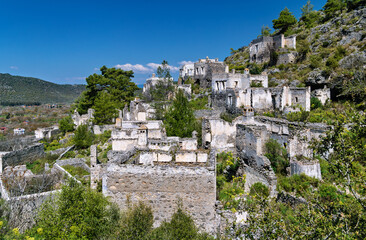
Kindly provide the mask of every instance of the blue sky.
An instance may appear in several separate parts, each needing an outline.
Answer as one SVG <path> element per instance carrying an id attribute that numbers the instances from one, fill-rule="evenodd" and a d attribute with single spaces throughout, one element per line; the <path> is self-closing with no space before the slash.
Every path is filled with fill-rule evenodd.
<path id="1" fill-rule="evenodd" d="M 196 61 L 207 56 L 222 60 L 230 54 L 230 48 L 236 49 L 250 43 L 260 32 L 262 25 L 272 26 L 272 20 L 278 18 L 280 11 L 287 7 L 298 17 L 302 14 L 300 9 L 307 0 L 289 0 L 275 1 L 271 0 L 255 1 L 173 1 L 144 1 L 140 0 L 130 1 L 89 1 L 76 0 L 72 1 L 8 0 L 0 0 L 0 73 L 34 77 L 57 83 L 74 84 L 85 83 L 85 77 L 97 72 L 102 65 L 134 70 L 135 76 L 134 81 L 139 84 L 144 83 L 146 78 L 152 74 L 156 65 L 166 59 L 172 67 L 173 77 L 178 77 L 177 69 L 182 61 Z M 313 0 L 314 9 L 320 10 L 327 0 Z"/>

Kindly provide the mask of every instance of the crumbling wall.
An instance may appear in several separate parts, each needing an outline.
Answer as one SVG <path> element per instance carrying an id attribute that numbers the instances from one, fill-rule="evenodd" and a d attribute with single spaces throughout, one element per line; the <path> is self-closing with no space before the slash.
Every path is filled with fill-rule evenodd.
<path id="1" fill-rule="evenodd" d="M 279 65 L 283 64 L 294 63 L 296 60 L 296 56 L 297 56 L 296 52 L 289 52 L 291 53 L 286 53 L 280 54 L 278 55 L 278 59 L 276 64 Z"/>
<path id="2" fill-rule="evenodd" d="M 181 90 L 185 93 L 186 97 L 187 95 L 190 99 L 192 91 L 191 86 L 191 84 L 182 84 L 184 85 L 179 85 L 178 88 L 178 90 Z"/>
<path id="3" fill-rule="evenodd" d="M 120 208 L 125 209 L 128 205 L 128 201 L 135 203 L 139 201 L 151 206 L 153 210 L 155 222 L 155 228 L 165 220 L 169 220 L 178 207 L 178 203 L 182 201 L 183 207 L 192 217 L 200 229 L 213 233 L 216 228 L 215 216 L 216 186 L 215 172 L 211 171 L 204 167 L 161 166 L 122 165 L 111 164 L 107 167 L 105 175 L 103 177 L 103 193 L 117 203 Z"/>
<path id="4" fill-rule="evenodd" d="M 300 174 L 304 173 L 305 174 L 308 176 L 317 178 L 321 180 L 322 179 L 321 175 L 321 171 L 320 164 L 318 161 L 301 161 L 291 160 L 290 163 L 290 171 L 291 175 Z"/>
<path id="5" fill-rule="evenodd" d="M 11 198 L 6 202 L 9 204 L 10 210 L 9 223 L 8 221 L 9 226 L 15 227 L 19 228 L 20 232 L 24 232 L 26 230 L 30 228 L 35 224 L 35 220 L 39 210 L 44 201 L 48 199 L 53 197 L 60 190 L 55 190 L 57 191 L 53 191 L 35 194 L 18 197 Z"/>
<path id="6" fill-rule="evenodd" d="M 331 98 L 331 92 L 329 87 L 328 89 L 325 85 L 324 88 L 320 89 L 316 89 L 311 92 L 311 96 L 318 98 L 323 105 L 327 102 L 327 100 Z"/>
<path id="7" fill-rule="evenodd" d="M 275 174 L 272 169 L 270 161 L 264 156 L 263 147 L 268 137 L 266 134 L 266 130 L 264 126 L 260 127 L 256 126 L 247 126 L 240 124 L 237 125 L 236 142 L 236 150 L 238 158 L 242 161 L 243 168 L 242 168 L 247 177 L 246 189 L 250 189 L 250 186 L 256 182 L 260 182 L 264 184 L 269 188 L 271 196 L 275 196 L 276 192 L 277 179 Z"/>
<path id="8" fill-rule="evenodd" d="M 10 139 L 6 141 L 0 141 L 0 152 L 9 152 L 13 151 L 20 150 L 28 146 L 32 145 L 37 142 L 37 139 L 33 136 L 29 136 L 25 137 L 17 138 Z"/>
<path id="9" fill-rule="evenodd" d="M 1 171 L 5 168 L 5 167 L 10 166 L 22 165 L 37 159 L 42 158 L 45 154 L 44 149 L 44 145 L 41 143 L 36 143 L 36 144 L 23 148 L 23 149 L 5 153 L 5 154 L 0 155 Z"/>
<path id="10" fill-rule="evenodd" d="M 222 119 L 203 119 L 202 126 L 202 139 L 203 143 L 206 147 L 210 147 L 215 150 L 220 151 L 235 150 L 236 124 L 244 122 L 241 117 L 236 119 L 231 123 L 226 121 Z"/>
<path id="11" fill-rule="evenodd" d="M 35 138 L 37 139 L 41 139 L 45 138 L 49 139 L 55 136 L 60 133 L 59 127 L 57 126 L 51 126 L 53 127 L 43 128 L 39 128 L 35 130 Z"/>
<path id="12" fill-rule="evenodd" d="M 112 131 L 115 127 L 114 123 L 113 125 L 94 125 L 93 128 L 93 133 L 96 134 L 102 134 L 106 131 Z"/>
<path id="13" fill-rule="evenodd" d="M 269 110 L 273 109 L 271 93 L 269 89 L 263 88 L 253 88 L 251 89 L 252 93 L 252 106 L 256 111 L 259 110 Z"/>

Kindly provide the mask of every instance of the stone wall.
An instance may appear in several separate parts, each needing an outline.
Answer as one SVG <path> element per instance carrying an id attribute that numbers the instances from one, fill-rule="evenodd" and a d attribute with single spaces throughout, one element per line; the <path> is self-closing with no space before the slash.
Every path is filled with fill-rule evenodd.
<path id="1" fill-rule="evenodd" d="M 60 191 L 58 190 L 53 191 L 35 194 L 18 197 L 11 198 L 6 202 L 9 204 L 10 210 L 9 223 L 8 221 L 9 226 L 19 228 L 20 232 L 24 232 L 26 230 L 30 228 L 35 224 L 35 220 L 40 207 L 46 199 L 52 198 L 54 195 Z"/>
<path id="2" fill-rule="evenodd" d="M 36 138 L 33 136 L 26 136 L 28 137 L 15 138 L 5 141 L 0 141 L 0 152 L 9 152 L 17 150 L 20 150 L 24 148 L 37 142 Z"/>
<path id="3" fill-rule="evenodd" d="M 286 53 L 280 54 L 278 55 L 278 59 L 276 64 L 279 65 L 283 64 L 294 63 L 296 60 L 296 56 L 297 56 L 296 52 L 289 52 L 291 53 Z"/>
<path id="4" fill-rule="evenodd" d="M 123 209 L 127 208 L 127 202 L 137 203 L 139 201 L 151 206 L 154 212 L 155 228 L 164 220 L 169 220 L 177 208 L 179 202 L 181 201 L 185 210 L 191 215 L 200 229 L 213 233 L 216 229 L 215 203 L 216 201 L 216 185 L 215 172 L 203 167 L 162 166 L 121 165 L 112 164 L 107 167 L 106 172 L 103 177 L 103 193 L 117 203 L 119 207 Z"/>
<path id="5" fill-rule="evenodd" d="M 178 88 L 178 90 L 182 90 L 188 98 L 190 98 L 192 93 L 191 84 L 182 84 L 184 85 L 180 85 L 176 88 Z"/>
<path id="6" fill-rule="evenodd" d="M 194 111 L 195 118 L 204 118 L 202 117 L 209 118 L 220 118 L 221 113 L 225 112 L 225 108 L 218 108 L 213 109 L 208 109 L 198 110 Z"/>
<path id="7" fill-rule="evenodd" d="M 39 128 L 35 130 L 35 138 L 37 139 L 41 139 L 45 138 L 49 139 L 55 136 L 60 133 L 59 127 L 57 126 L 51 126 L 53 127 L 43 128 Z"/>
<path id="8" fill-rule="evenodd" d="M 321 180 L 322 179 L 321 175 L 321 171 L 320 164 L 318 161 L 299 161 L 294 160 L 290 161 L 290 171 L 291 175 L 300 174 L 304 173 L 306 175 L 312 177 L 314 177 Z"/>
<path id="9" fill-rule="evenodd" d="M 89 172 L 90 172 L 90 167 L 85 163 L 85 159 L 83 158 L 70 158 L 72 159 L 57 160 L 56 163 L 60 166 L 71 165 L 76 167 L 80 167 Z"/>
<path id="10" fill-rule="evenodd" d="M 269 188 L 271 196 L 275 196 L 276 192 L 277 178 L 271 167 L 270 161 L 263 155 L 263 147 L 268 136 L 266 134 L 264 125 L 260 127 L 256 126 L 247 126 L 239 124 L 237 125 L 236 142 L 236 149 L 237 155 L 241 162 L 244 167 L 243 170 L 246 175 L 247 175 L 246 190 L 250 189 L 250 186 L 257 182 L 260 182 L 264 184 Z"/>
<path id="11" fill-rule="evenodd" d="M 22 165 L 37 159 L 42 158 L 45 154 L 44 149 L 44 145 L 41 143 L 37 143 L 27 147 L 23 148 L 23 149 L 10 152 L 4 153 L 0 155 L 0 165 L 1 163 L 0 170 L 2 171 L 5 167 L 10 166 Z"/>
<path id="12" fill-rule="evenodd" d="M 244 117 L 239 117 L 231 123 L 226 121 L 222 119 L 203 119 L 202 124 L 202 143 L 206 148 L 210 147 L 218 151 L 222 151 L 235 150 L 236 126 L 239 123 L 244 123 Z"/>
<path id="13" fill-rule="evenodd" d="M 325 86 L 321 89 L 316 89 L 311 92 L 311 96 L 314 97 L 318 98 L 323 105 L 328 101 L 326 100 L 330 100 L 331 96 L 331 90 Z"/>
<path id="14" fill-rule="evenodd" d="M 113 125 L 95 125 L 93 126 L 93 130 L 94 134 L 102 134 L 106 131 L 112 131 L 115 127 L 114 123 Z"/>

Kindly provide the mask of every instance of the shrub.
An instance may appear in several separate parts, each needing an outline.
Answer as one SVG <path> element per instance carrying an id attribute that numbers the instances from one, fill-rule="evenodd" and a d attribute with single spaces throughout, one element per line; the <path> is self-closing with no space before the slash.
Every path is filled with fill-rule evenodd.
<path id="1" fill-rule="evenodd" d="M 108 131 L 105 131 L 101 134 L 95 135 L 96 139 L 95 138 L 95 142 L 100 142 L 101 144 L 105 144 L 111 137 L 111 130 L 106 130 Z"/>
<path id="2" fill-rule="evenodd" d="M 37 217 L 35 226 L 31 231 L 35 236 L 38 228 L 43 228 L 43 237 L 47 239 L 108 239 L 115 231 L 120 217 L 118 207 L 113 204 L 102 194 L 90 189 L 86 189 L 82 186 L 71 179 L 67 184 L 62 187 L 62 191 L 53 198 L 46 200 L 41 207 Z"/>
<path id="3" fill-rule="evenodd" d="M 194 110 L 199 110 L 208 108 L 206 107 L 208 103 L 208 96 L 201 96 L 203 97 L 199 97 L 195 99 L 192 99 L 189 103 L 191 107 Z"/>
<path id="4" fill-rule="evenodd" d="M 331 57 L 327 59 L 326 64 L 327 67 L 333 68 L 333 69 L 338 67 L 338 62 L 335 57 Z"/>
<path id="5" fill-rule="evenodd" d="M 195 119 L 192 108 L 189 103 L 188 99 L 185 96 L 183 91 L 179 90 L 174 100 L 172 105 L 166 113 L 165 112 L 164 118 L 165 118 L 164 122 L 166 130 L 168 136 L 176 136 L 184 138 L 185 137 L 191 137 L 194 130 Z"/>
<path id="6" fill-rule="evenodd" d="M 87 125 L 79 125 L 75 132 L 75 136 L 74 136 L 72 141 L 76 148 L 77 149 L 82 149 L 89 148 L 92 144 L 94 140 L 95 136 L 93 133 L 89 130 Z"/>
<path id="7" fill-rule="evenodd" d="M 242 114 L 232 114 L 225 112 L 224 112 L 220 114 L 220 118 L 228 122 L 232 123 L 233 120 L 237 117 L 241 115 Z"/>
<path id="8" fill-rule="evenodd" d="M 250 83 L 250 87 L 263 87 L 263 86 L 262 82 L 257 82 L 253 81 Z"/>
<path id="9" fill-rule="evenodd" d="M 288 177 L 279 177 L 278 179 L 278 183 L 277 185 L 278 191 L 285 191 L 290 193 L 294 192 L 298 194 L 302 195 L 314 188 L 318 187 L 319 183 L 319 180 L 315 178 L 310 177 L 304 174 L 299 174 L 301 175 L 295 175 Z"/>
<path id="10" fill-rule="evenodd" d="M 68 116 L 63 118 L 59 121 L 59 127 L 60 131 L 64 134 L 67 132 L 72 132 L 74 130 L 74 126 L 75 126 L 71 117 L 72 116 Z"/>
<path id="11" fill-rule="evenodd" d="M 141 202 L 129 208 L 122 219 L 121 224 L 121 232 L 117 235 L 119 235 L 119 239 L 133 240 L 148 239 L 148 235 L 151 233 L 154 221 L 153 216 L 152 208 L 146 205 Z"/>
<path id="12" fill-rule="evenodd" d="M 277 142 L 277 141 L 273 139 L 269 139 L 266 143 L 265 145 L 265 149 L 266 153 L 265 156 L 270 160 L 271 164 L 271 166 L 276 174 L 281 174 L 286 176 L 287 172 L 286 168 L 289 167 L 289 161 L 287 156 L 287 152 L 285 148 L 281 146 L 281 144 Z"/>
<path id="13" fill-rule="evenodd" d="M 154 229 L 151 235 L 148 239 L 172 240 L 186 240 L 190 239 L 197 240 L 213 239 L 213 238 L 204 233 L 199 233 L 198 229 L 195 225 L 193 220 L 191 216 L 184 212 L 180 206 L 177 211 L 174 213 L 170 222 L 163 222 L 158 228 Z M 133 239 L 135 238 L 130 238 Z"/>
<path id="14" fill-rule="evenodd" d="M 310 58 L 310 66 L 312 69 L 319 68 L 320 68 L 322 64 L 322 60 L 321 56 L 317 55 L 311 55 Z"/>
<path id="15" fill-rule="evenodd" d="M 254 184 L 250 187 L 250 193 L 248 193 L 252 196 L 254 196 L 265 199 L 269 197 L 269 191 L 268 187 L 260 182 L 258 182 Z"/>
<path id="16" fill-rule="evenodd" d="M 302 111 L 296 112 L 291 112 L 286 115 L 287 120 L 291 122 L 306 122 L 309 116 L 309 112 L 301 110 Z"/>
<path id="17" fill-rule="evenodd" d="M 323 106 L 321 102 L 318 98 L 314 97 L 311 97 L 311 110 L 317 109 L 318 108 L 322 108 Z"/>

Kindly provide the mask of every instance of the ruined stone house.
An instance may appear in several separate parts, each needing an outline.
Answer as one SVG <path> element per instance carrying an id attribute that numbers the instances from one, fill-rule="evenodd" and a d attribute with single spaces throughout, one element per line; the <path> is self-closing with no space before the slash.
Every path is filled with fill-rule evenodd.
<path id="1" fill-rule="evenodd" d="M 252 41 L 249 45 L 250 62 L 262 64 L 271 60 L 271 52 L 276 51 L 280 49 L 286 48 L 291 49 L 296 49 L 296 36 L 285 37 L 281 34 L 272 37 L 270 36 L 263 36 Z M 283 62 L 284 64 L 287 58 L 292 62 L 295 60 L 291 57 L 281 56 L 281 53 L 279 57 L 284 59 Z M 283 53 L 288 54 L 289 53 Z"/>
<path id="2" fill-rule="evenodd" d="M 196 62 L 192 64 L 183 65 L 180 69 L 180 78 L 182 79 L 182 83 L 185 83 L 189 78 L 193 78 L 194 83 L 199 84 L 201 88 L 210 88 L 212 83 L 213 75 L 218 74 L 224 73 L 228 73 L 229 72 L 229 68 L 224 62 L 220 62 L 217 58 L 215 59 L 209 59 L 207 56 L 206 59 L 200 59 Z M 193 70 L 192 68 L 193 65 Z"/>

